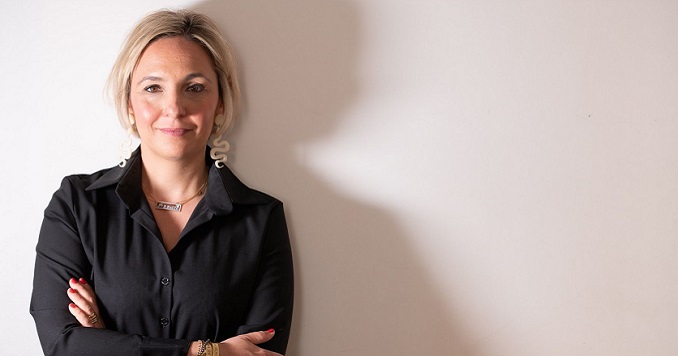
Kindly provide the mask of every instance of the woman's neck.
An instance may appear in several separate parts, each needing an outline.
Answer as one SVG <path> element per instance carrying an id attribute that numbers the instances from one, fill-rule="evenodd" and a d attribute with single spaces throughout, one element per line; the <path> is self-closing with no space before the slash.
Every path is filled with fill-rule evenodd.
<path id="1" fill-rule="evenodd" d="M 145 156 L 142 149 L 141 155 L 142 163 L 142 184 L 145 191 L 153 195 L 156 199 L 166 201 L 180 201 L 189 197 L 197 192 L 200 188 L 206 182 L 208 174 L 208 169 L 203 158 L 186 161 L 172 161 L 161 159 L 155 157 Z"/>

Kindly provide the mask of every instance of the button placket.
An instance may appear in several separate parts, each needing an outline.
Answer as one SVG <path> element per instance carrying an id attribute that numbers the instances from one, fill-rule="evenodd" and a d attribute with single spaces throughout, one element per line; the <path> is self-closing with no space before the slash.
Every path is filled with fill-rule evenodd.
<path id="1" fill-rule="evenodd" d="M 172 331 L 173 327 L 171 327 L 173 323 L 172 319 L 172 300 L 173 270 L 170 259 L 168 257 L 166 253 L 164 256 L 163 265 L 159 270 L 155 281 L 160 297 L 158 308 L 159 314 L 157 315 L 159 323 L 160 331 L 159 335 L 165 338 L 173 338 Z"/>

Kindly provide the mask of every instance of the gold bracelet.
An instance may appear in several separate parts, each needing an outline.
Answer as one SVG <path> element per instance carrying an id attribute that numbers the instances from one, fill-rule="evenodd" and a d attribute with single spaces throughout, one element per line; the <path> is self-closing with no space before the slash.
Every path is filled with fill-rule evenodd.
<path id="1" fill-rule="evenodd" d="M 210 343 L 211 353 L 211 355 L 209 356 L 219 356 L 219 347 L 218 343 Z"/>

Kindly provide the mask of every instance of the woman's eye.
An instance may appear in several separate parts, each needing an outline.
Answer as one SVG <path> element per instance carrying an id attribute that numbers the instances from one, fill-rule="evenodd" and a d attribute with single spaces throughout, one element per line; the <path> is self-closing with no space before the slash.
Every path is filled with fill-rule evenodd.
<path id="1" fill-rule="evenodd" d="M 200 92 L 204 91 L 205 88 L 204 87 L 202 84 L 193 84 L 188 87 L 187 90 L 191 92 Z"/>
<path id="2" fill-rule="evenodd" d="M 154 93 L 159 91 L 160 89 L 161 88 L 157 85 L 152 85 L 150 86 L 146 87 L 145 86 L 144 91 L 151 93 Z"/>

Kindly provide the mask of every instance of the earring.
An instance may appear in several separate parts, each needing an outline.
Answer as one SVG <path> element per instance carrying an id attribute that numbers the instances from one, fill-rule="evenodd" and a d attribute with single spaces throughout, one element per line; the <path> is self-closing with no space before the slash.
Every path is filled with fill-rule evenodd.
<path id="1" fill-rule="evenodd" d="M 210 150 L 210 154 L 211 158 L 215 160 L 215 166 L 218 168 L 222 168 L 227 160 L 227 156 L 226 153 L 230 150 L 230 145 L 228 141 L 217 135 L 212 141 L 212 147 Z"/>
<path id="2" fill-rule="evenodd" d="M 220 135 L 215 135 L 212 140 L 212 146 L 210 150 L 210 157 L 215 160 L 215 166 L 218 168 L 222 168 L 227 160 L 227 156 L 226 154 L 230 148 L 230 144 Z M 215 123 L 213 129 L 213 134 L 217 134 L 226 117 L 222 114 L 220 114 L 215 117 Z"/>
<path id="3" fill-rule="evenodd" d="M 129 124 L 128 128 L 126 132 L 127 137 L 121 142 L 120 147 L 120 155 L 119 157 L 121 161 L 118 165 L 121 167 L 124 167 L 131 156 L 132 150 L 132 143 L 134 131 L 135 124 L 135 120 L 134 116 L 130 112 L 129 117 Z"/>
<path id="4" fill-rule="evenodd" d="M 121 161 L 118 165 L 121 167 L 125 167 L 127 160 L 130 159 L 132 151 L 132 137 L 134 132 L 132 128 L 133 127 L 129 127 L 126 132 L 127 136 L 121 143 L 119 149 L 120 147 L 120 155 L 119 157 Z"/>

